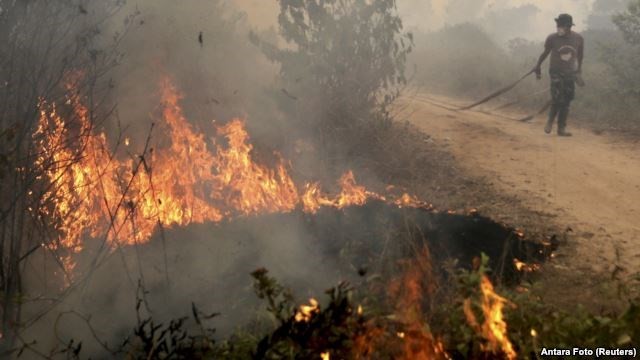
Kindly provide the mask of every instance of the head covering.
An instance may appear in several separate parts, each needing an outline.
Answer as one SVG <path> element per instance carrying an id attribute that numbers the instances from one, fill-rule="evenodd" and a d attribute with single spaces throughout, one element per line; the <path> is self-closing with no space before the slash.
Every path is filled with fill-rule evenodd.
<path id="1" fill-rule="evenodd" d="M 558 16 L 555 20 L 558 26 L 562 26 L 569 27 L 574 26 L 573 19 L 571 15 L 564 13 Z"/>

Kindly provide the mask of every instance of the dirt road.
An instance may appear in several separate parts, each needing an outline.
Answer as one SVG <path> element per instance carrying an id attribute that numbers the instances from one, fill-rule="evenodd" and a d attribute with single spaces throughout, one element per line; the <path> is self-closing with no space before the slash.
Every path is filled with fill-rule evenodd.
<path id="1" fill-rule="evenodd" d="M 562 138 L 544 133 L 544 115 L 527 123 L 503 117 L 521 118 L 523 114 L 510 113 L 490 114 L 479 111 L 452 111 L 445 108 L 463 104 L 452 99 L 421 93 L 403 97 L 403 115 L 433 138 L 435 142 L 447 148 L 469 174 L 491 178 L 496 190 L 512 195 L 521 200 L 527 207 L 557 215 L 556 219 L 561 225 L 573 228 L 570 243 L 561 250 L 566 256 L 558 263 L 572 270 L 589 270 L 599 273 L 612 272 L 618 264 L 626 274 L 640 272 L 640 146 L 627 143 L 574 126 L 580 120 L 570 119 L 570 129 L 574 136 L 570 138 Z"/>

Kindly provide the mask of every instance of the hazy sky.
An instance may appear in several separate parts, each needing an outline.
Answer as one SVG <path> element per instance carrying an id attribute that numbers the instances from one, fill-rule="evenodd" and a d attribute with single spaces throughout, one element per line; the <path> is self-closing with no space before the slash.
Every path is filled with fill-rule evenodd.
<path id="1" fill-rule="evenodd" d="M 553 20 L 559 13 L 568 13 L 573 14 L 577 32 L 585 29 L 584 25 L 594 0 L 398 0 L 398 5 L 406 26 L 410 28 L 415 27 L 422 29 L 437 29 L 447 24 L 453 24 L 470 21 L 482 24 L 491 33 L 502 38 L 512 38 L 518 36 L 533 39 L 537 39 L 543 37 L 554 30 L 555 24 Z"/>
<path id="2" fill-rule="evenodd" d="M 397 0 L 399 10 L 404 20 L 405 26 L 409 29 L 435 30 L 447 24 L 454 24 L 462 22 L 474 22 L 480 24 L 489 32 L 500 40 L 507 40 L 518 36 L 533 39 L 542 39 L 554 30 L 555 24 L 553 19 L 560 13 L 571 13 L 574 17 L 577 31 L 584 30 L 587 17 L 592 7 L 594 0 Z M 234 3 L 241 9 L 247 12 L 250 22 L 255 26 L 263 28 L 275 24 L 278 8 L 276 0 L 226 0 Z"/>

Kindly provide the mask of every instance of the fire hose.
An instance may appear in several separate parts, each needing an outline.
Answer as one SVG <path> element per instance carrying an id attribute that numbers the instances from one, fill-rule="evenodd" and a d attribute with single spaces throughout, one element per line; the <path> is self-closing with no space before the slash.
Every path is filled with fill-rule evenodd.
<path id="1" fill-rule="evenodd" d="M 549 92 L 551 90 L 548 88 L 544 88 L 544 89 L 531 94 L 528 94 L 524 97 L 519 97 L 513 101 L 497 106 L 496 107 L 491 109 L 490 111 L 496 111 L 505 109 L 510 107 L 516 105 L 524 100 L 537 97 L 538 95 Z"/>
<path id="2" fill-rule="evenodd" d="M 515 82 L 505 87 L 500 89 L 480 100 L 470 105 L 458 108 L 460 110 L 469 110 L 475 107 L 485 103 L 509 91 L 515 87 L 527 77 L 535 72 L 535 69 L 533 69 L 528 72 L 522 76 Z"/>
<path id="3" fill-rule="evenodd" d="M 482 99 L 472 104 L 465 106 L 457 108 L 456 110 L 462 111 L 471 109 L 487 102 L 511 90 L 530 75 L 536 72 L 534 68 L 525 74 L 521 76 L 518 80 L 494 92 Z M 535 113 L 528 116 L 522 118 L 517 120 L 522 122 L 526 122 L 531 120 L 537 116 L 545 112 L 549 108 L 551 104 L 551 99 L 545 103 L 543 107 Z M 516 100 L 516 101 L 500 106 L 496 109 L 500 109 L 517 104 L 521 100 Z M 534 94 L 535 95 L 541 93 L 540 91 Z M 579 83 L 580 87 L 584 85 Z M 547 90 L 541 91 L 545 92 L 549 90 Z"/>
<path id="4" fill-rule="evenodd" d="M 423 99 L 423 100 L 432 104 L 433 105 L 452 111 L 463 111 L 470 110 L 491 100 L 511 90 L 530 75 L 536 72 L 534 68 L 522 76 L 516 81 L 494 92 L 480 100 L 470 105 L 460 107 L 450 104 L 445 104 L 439 103 L 430 99 L 429 100 Z M 508 118 L 510 119 L 525 122 L 529 121 L 548 110 L 551 104 L 551 100 L 548 100 L 539 110 L 532 114 L 519 119 Z M 492 110 L 493 111 L 499 110 L 516 104 L 524 100 L 521 98 L 503 105 L 501 105 Z M 540 94 L 549 91 L 549 88 L 526 96 L 525 98 L 529 98 Z M 584 83 L 579 76 L 575 82 L 580 86 L 584 86 Z"/>

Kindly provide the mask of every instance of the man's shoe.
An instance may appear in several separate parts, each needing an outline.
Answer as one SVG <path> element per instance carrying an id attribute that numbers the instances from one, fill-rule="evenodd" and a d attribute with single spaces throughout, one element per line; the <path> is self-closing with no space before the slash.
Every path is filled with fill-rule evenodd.
<path id="1" fill-rule="evenodd" d="M 544 130 L 546 134 L 550 134 L 552 130 L 553 122 L 548 120 L 545 126 Z"/>
<path id="2" fill-rule="evenodd" d="M 564 131 L 565 130 L 560 130 L 562 131 L 558 131 L 558 136 L 565 137 L 571 137 L 572 135 L 572 133 Z"/>

